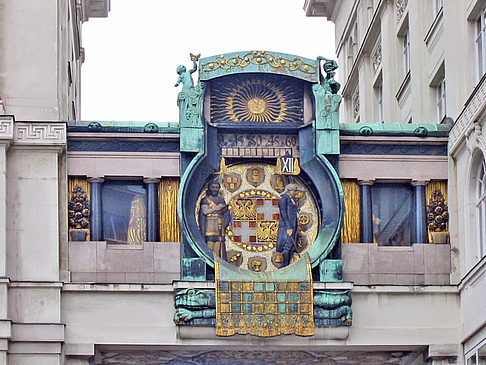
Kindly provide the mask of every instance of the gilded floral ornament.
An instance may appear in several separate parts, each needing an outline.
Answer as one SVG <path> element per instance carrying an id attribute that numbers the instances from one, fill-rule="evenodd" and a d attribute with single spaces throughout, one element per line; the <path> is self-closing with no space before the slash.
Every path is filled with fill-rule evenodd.
<path id="1" fill-rule="evenodd" d="M 215 71 L 221 68 L 227 70 L 236 67 L 245 68 L 250 65 L 267 65 L 274 69 L 281 68 L 285 68 L 289 71 L 300 71 L 307 74 L 316 74 L 318 71 L 317 66 L 307 63 L 301 57 L 286 57 L 282 55 L 276 56 L 269 52 L 263 51 L 251 51 L 241 55 L 239 54 L 234 55 L 227 58 L 223 55 L 217 57 L 211 62 L 201 64 L 201 68 L 202 72 L 208 72 Z"/>

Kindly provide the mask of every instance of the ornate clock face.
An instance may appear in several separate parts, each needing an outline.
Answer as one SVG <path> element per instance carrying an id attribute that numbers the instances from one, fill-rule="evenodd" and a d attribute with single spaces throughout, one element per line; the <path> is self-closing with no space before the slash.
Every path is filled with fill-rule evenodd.
<path id="1" fill-rule="evenodd" d="M 280 196 L 286 185 L 291 182 L 299 186 L 303 191 L 294 199 L 299 208 L 299 225 L 300 231 L 296 244 L 298 254 L 294 254 L 293 260 L 297 260 L 301 255 L 309 250 L 317 237 L 319 220 L 319 210 L 312 194 L 306 186 L 297 178 L 276 174 L 274 165 L 259 163 L 246 163 L 231 166 L 221 177 L 221 185 L 220 196 L 224 198 L 231 212 L 231 217 L 225 240 L 228 261 L 238 267 L 259 272 L 276 270 L 280 267 L 282 260 L 282 255 L 275 251 L 280 217 L 278 204 Z M 196 216 L 199 215 L 200 200 L 206 195 L 207 186 L 205 186 L 199 196 L 196 206 Z"/>

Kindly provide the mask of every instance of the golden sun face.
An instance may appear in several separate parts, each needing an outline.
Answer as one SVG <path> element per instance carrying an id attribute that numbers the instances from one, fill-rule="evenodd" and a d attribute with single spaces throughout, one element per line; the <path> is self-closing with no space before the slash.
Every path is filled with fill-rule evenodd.
<path id="1" fill-rule="evenodd" d="M 248 111 L 253 114 L 258 115 L 263 114 L 266 110 L 266 102 L 262 99 L 258 98 L 254 98 L 249 100 L 247 104 L 248 106 Z"/>
<path id="2" fill-rule="evenodd" d="M 235 75 L 221 78 L 214 81 L 211 85 L 211 121 L 218 123 L 232 122 L 293 123 L 302 123 L 303 115 L 303 83 L 299 80 L 294 80 L 289 77 L 267 75 L 258 77 L 247 75 Z"/>

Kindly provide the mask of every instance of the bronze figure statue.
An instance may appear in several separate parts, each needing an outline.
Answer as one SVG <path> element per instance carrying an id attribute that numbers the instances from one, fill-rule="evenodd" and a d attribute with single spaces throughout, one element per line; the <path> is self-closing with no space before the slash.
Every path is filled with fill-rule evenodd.
<path id="1" fill-rule="evenodd" d="M 225 236 L 226 230 L 229 224 L 230 214 L 228 207 L 223 197 L 219 196 L 219 192 L 221 187 L 219 182 L 215 178 L 209 185 L 205 196 L 200 203 L 199 220 L 200 230 L 206 242 L 215 255 L 224 259 L 227 260 L 225 240 Z"/>

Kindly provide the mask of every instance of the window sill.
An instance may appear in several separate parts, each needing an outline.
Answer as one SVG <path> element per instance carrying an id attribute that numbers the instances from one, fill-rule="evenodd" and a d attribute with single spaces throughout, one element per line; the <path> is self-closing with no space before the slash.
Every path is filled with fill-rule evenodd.
<path id="1" fill-rule="evenodd" d="M 398 90 L 396 95 L 396 99 L 399 101 L 403 95 L 408 86 L 410 85 L 411 73 L 412 72 L 408 71 Z"/>
<path id="2" fill-rule="evenodd" d="M 427 47 L 429 47 L 429 43 L 431 43 L 432 39 L 436 35 L 439 28 L 442 24 L 443 14 L 443 8 L 441 8 L 439 12 L 437 14 L 426 35 L 424 39 L 424 41 Z"/>

